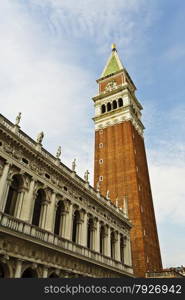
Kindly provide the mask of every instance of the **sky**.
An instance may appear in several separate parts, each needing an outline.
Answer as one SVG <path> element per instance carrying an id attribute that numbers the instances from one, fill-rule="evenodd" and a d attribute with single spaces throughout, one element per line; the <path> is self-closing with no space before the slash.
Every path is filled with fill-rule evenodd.
<path id="1" fill-rule="evenodd" d="M 143 106 L 143 115 L 142 119 L 145 126 L 145 142 L 157 224 L 163 263 L 164 268 L 185 265 L 185 121 L 185 37 L 184 33 L 185 23 L 185 2 L 180 0 L 96 0 L 0 0 L 0 113 L 14 122 L 18 112 L 22 112 L 21 129 L 35 139 L 39 131 L 44 131 L 43 146 L 50 152 L 55 155 L 59 144 L 62 149 L 61 161 L 71 168 L 72 159 L 77 158 L 77 173 L 83 177 L 85 170 L 89 169 L 92 183 L 93 173 L 94 126 L 92 119 L 94 112 L 92 97 L 98 93 L 96 81 L 100 76 L 111 51 L 111 44 L 116 43 L 119 55 L 123 63 L 137 87 L 136 95 Z"/>

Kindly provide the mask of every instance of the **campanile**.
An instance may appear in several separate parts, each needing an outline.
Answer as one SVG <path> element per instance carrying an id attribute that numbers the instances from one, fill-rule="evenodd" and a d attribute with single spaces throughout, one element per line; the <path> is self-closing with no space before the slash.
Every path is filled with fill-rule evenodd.
<path id="1" fill-rule="evenodd" d="M 144 127 L 141 120 L 141 113 L 142 107 L 135 94 L 136 88 L 131 78 L 122 63 L 118 55 L 115 45 L 113 43 L 111 54 L 101 75 L 100 79 L 97 80 L 99 87 L 98 95 L 93 98 L 95 109 L 95 116 L 93 119 L 95 123 L 95 151 L 94 174 L 94 187 L 99 183 L 101 194 L 110 196 L 111 201 L 123 208 L 126 202 L 128 206 L 128 215 L 133 225 L 131 233 L 132 258 L 135 275 L 139 277 L 145 277 L 146 271 L 159 271 L 162 267 L 159 243 L 156 224 L 149 176 L 143 135 Z"/>

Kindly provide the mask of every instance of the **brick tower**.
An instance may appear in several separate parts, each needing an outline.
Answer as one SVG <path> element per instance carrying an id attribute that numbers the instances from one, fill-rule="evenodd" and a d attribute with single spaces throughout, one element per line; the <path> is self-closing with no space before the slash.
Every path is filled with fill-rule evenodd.
<path id="1" fill-rule="evenodd" d="M 97 80 L 99 87 L 99 92 L 97 96 L 93 97 L 95 108 L 95 116 L 93 119 L 95 123 L 95 152 L 94 175 L 94 187 L 99 183 L 101 193 L 105 196 L 108 192 L 111 200 L 115 203 L 124 208 L 126 202 L 128 206 L 128 214 L 133 226 L 131 233 L 132 254 L 133 266 L 135 275 L 139 277 L 145 277 L 146 271 L 159 271 L 162 267 L 160 251 L 151 190 L 143 134 L 144 127 L 141 121 L 141 113 L 142 107 L 135 95 L 136 88 L 127 71 L 120 60 L 114 43 L 112 46 L 112 52 L 102 73 L 101 78 Z"/>

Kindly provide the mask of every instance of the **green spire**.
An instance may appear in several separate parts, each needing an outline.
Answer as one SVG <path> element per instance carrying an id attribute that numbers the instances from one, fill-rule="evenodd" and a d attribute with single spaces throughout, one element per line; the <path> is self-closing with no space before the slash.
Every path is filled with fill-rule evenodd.
<path id="1" fill-rule="evenodd" d="M 102 77 L 104 77 L 111 74 L 116 73 L 118 71 L 122 70 L 123 68 L 123 66 L 121 62 L 117 53 L 116 46 L 114 43 L 112 46 L 112 52 L 109 58 L 105 67 L 101 76 Z"/>

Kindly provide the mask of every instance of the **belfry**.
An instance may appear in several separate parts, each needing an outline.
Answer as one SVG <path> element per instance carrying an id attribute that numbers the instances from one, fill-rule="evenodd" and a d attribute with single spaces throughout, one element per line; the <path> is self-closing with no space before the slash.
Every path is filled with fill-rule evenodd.
<path id="1" fill-rule="evenodd" d="M 128 216 L 132 223 L 131 236 L 132 258 L 134 272 L 135 276 L 144 277 L 147 271 L 157 271 L 161 270 L 162 266 L 158 236 L 149 177 L 143 134 L 144 128 L 141 119 L 141 113 L 142 107 L 135 94 L 136 88 L 126 69 L 119 58 L 115 44 L 113 44 L 111 54 L 101 75 L 97 81 L 99 88 L 98 96 L 93 97 L 95 108 L 95 116 L 93 119 L 95 123 L 95 145 L 94 178 L 94 186 L 99 186 L 101 194 L 105 196 L 109 194 L 111 201 L 128 212 Z"/>

